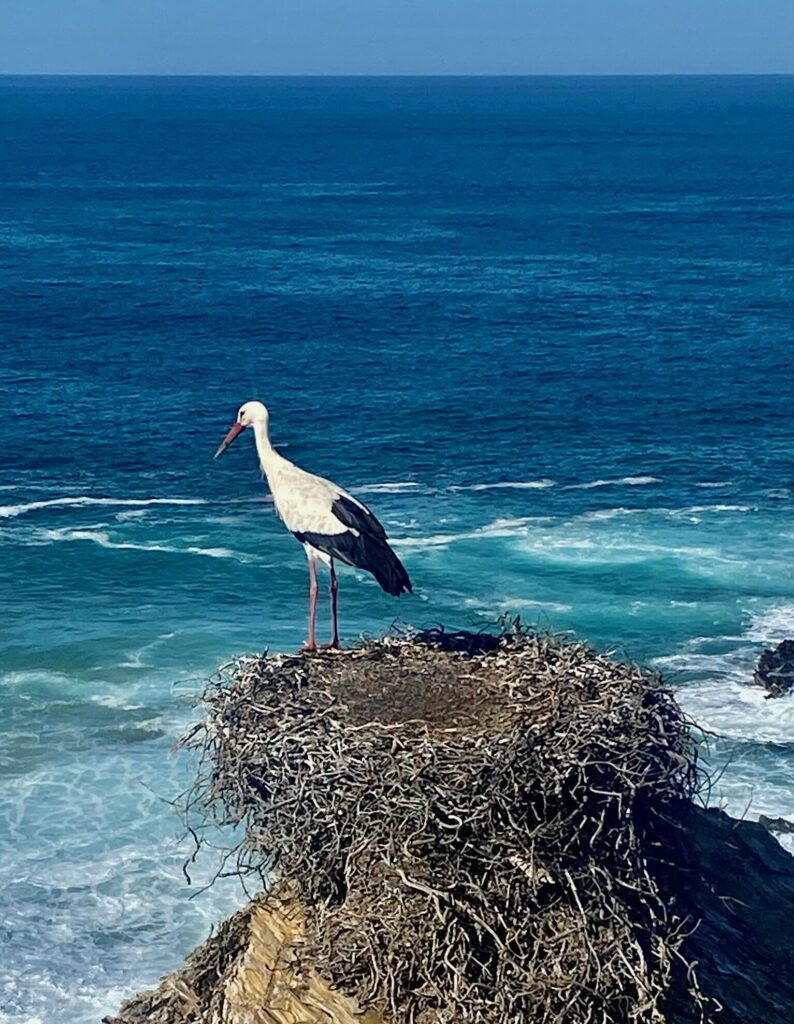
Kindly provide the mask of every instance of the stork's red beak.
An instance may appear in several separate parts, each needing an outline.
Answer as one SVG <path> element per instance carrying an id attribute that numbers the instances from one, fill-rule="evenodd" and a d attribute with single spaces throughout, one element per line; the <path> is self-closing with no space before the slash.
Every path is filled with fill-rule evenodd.
<path id="1" fill-rule="evenodd" d="M 218 458 L 234 440 L 245 428 L 245 426 L 237 421 L 228 432 L 220 445 L 212 458 Z"/>

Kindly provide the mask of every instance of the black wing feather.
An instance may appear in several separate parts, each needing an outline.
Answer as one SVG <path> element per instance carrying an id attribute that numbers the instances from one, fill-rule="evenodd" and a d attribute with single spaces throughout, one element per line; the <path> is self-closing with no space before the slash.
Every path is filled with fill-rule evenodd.
<path id="1" fill-rule="evenodd" d="M 412 584 L 405 568 L 387 542 L 387 534 L 381 523 L 368 508 L 347 496 L 341 495 L 332 502 L 332 513 L 345 529 L 341 533 L 330 535 L 300 531 L 293 531 L 296 538 L 302 543 L 307 543 L 319 550 L 350 565 L 370 572 L 385 591 L 396 596 L 404 592 L 412 592 Z"/>
<path id="2" fill-rule="evenodd" d="M 397 597 L 403 592 L 412 592 L 412 584 L 405 568 L 397 556 L 385 540 L 362 531 L 355 533 L 348 529 L 339 534 L 329 535 L 300 531 L 292 531 L 299 542 L 308 544 L 322 552 L 347 564 L 364 570 L 372 574 L 384 591 Z"/>
<path id="3" fill-rule="evenodd" d="M 368 534 L 377 539 L 386 541 L 387 535 L 385 529 L 369 508 L 364 505 L 352 500 L 348 496 L 341 495 L 332 503 L 332 512 L 343 525 L 356 530 L 363 534 Z"/>

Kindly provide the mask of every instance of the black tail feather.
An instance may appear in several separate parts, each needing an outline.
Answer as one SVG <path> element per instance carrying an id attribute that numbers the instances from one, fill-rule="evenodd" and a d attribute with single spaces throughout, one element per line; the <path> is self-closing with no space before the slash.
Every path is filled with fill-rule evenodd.
<path id="1" fill-rule="evenodd" d="M 376 566 L 370 570 L 383 590 L 392 595 L 397 596 L 404 592 L 412 593 L 413 589 L 409 576 L 403 564 L 388 544 L 382 541 L 379 552 L 380 557 Z"/>

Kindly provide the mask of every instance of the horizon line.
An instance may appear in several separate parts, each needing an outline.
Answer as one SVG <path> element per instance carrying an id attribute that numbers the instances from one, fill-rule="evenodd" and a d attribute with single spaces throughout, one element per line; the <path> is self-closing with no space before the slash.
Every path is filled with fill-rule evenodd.
<path id="1" fill-rule="evenodd" d="M 794 70 L 784 71 L 672 71 L 628 72 L 380 72 L 159 72 L 133 71 L 129 72 L 75 71 L 0 71 L 0 78 L 251 78 L 284 79 L 327 78 L 341 79 L 360 78 L 365 79 L 382 78 L 386 79 L 405 78 L 419 79 L 434 78 L 444 79 L 495 78 L 515 79 L 520 78 L 683 78 L 794 77 Z"/>

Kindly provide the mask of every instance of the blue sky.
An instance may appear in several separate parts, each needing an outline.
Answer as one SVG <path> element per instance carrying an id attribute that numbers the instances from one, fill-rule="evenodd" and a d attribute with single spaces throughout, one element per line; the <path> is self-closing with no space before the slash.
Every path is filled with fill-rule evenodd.
<path id="1" fill-rule="evenodd" d="M 297 74 L 529 74 L 760 73 L 794 71 L 794 0 L 0 0 L 0 73 Z"/>

